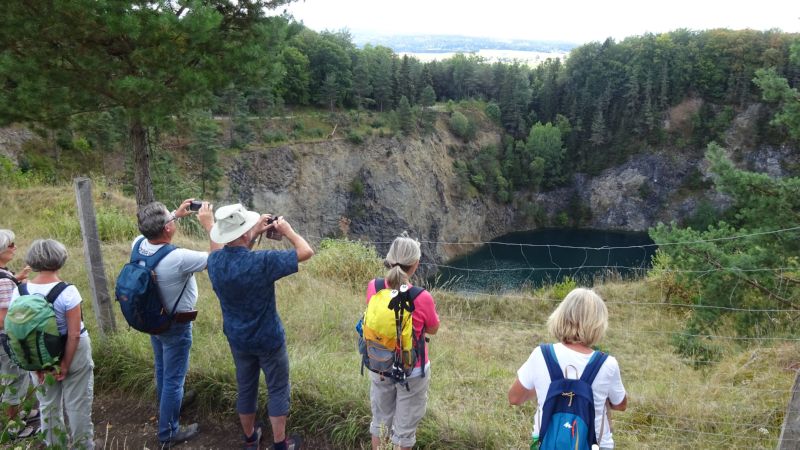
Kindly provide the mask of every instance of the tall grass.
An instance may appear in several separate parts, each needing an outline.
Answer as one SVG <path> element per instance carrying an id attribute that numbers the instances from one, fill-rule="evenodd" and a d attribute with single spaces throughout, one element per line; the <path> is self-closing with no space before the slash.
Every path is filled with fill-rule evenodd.
<path id="1" fill-rule="evenodd" d="M 775 448 L 795 372 L 786 369 L 798 360 L 800 344 L 768 341 L 745 347 L 732 340 L 718 339 L 721 361 L 698 367 L 674 354 L 669 332 L 680 332 L 685 310 L 664 304 L 665 286 L 658 276 L 639 281 L 607 283 L 596 288 L 610 306 L 610 330 L 600 346 L 618 359 L 629 397 L 629 410 L 613 414 L 614 436 L 618 448 Z M 433 291 L 442 323 L 439 333 L 431 338 L 430 356 L 432 364 L 428 411 L 417 432 L 419 448 L 528 448 L 534 406 L 511 408 L 505 397 L 518 369 L 538 343 L 550 341 L 544 321 L 571 285 L 569 281 L 548 289 L 499 295 L 464 295 L 448 291 Z M 365 282 L 382 272 L 378 256 L 371 247 L 356 242 L 328 241 L 308 263 L 302 264 L 299 273 L 277 282 L 278 309 L 286 327 L 291 364 L 292 400 L 289 427 L 301 432 L 326 435 L 337 448 L 369 448 L 369 378 L 361 375 L 355 347 L 355 322 L 363 311 Z M 148 335 L 128 330 L 117 312 L 118 333 L 102 339 L 94 322 L 80 241 L 73 230 L 77 225 L 71 190 L 63 188 L 6 189 L 0 193 L 0 208 L 5 212 L 1 226 L 14 229 L 23 250 L 34 237 L 56 237 L 68 244 L 71 257 L 61 275 L 77 285 L 84 297 L 87 325 L 94 337 L 97 392 L 110 389 L 121 390 L 142 399 L 154 398 L 152 356 Z M 200 294 L 188 382 L 199 394 L 199 406 L 207 413 L 235 418 L 236 385 L 230 352 L 223 334 L 220 308 L 204 273 L 198 276 Z M 101 237 L 109 284 L 128 257 L 134 217 L 132 201 L 112 194 L 95 198 L 99 216 L 111 216 L 108 235 Z M 206 250 L 208 243 L 190 234 L 178 235 L 177 245 Z M 266 394 L 262 385 L 262 406 Z"/>

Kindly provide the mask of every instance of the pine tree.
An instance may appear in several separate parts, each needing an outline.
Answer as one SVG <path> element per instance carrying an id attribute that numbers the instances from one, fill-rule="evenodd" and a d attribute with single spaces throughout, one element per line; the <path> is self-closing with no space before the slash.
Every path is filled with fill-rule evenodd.
<path id="1" fill-rule="evenodd" d="M 28 0 L 4 3 L 0 25 L 0 122 L 33 122 L 49 125 L 62 123 L 77 112 L 98 112 L 118 108 L 125 114 L 133 156 L 137 204 L 142 205 L 154 200 L 147 140 L 147 129 L 192 106 L 210 103 L 211 93 L 235 81 L 241 87 L 247 82 L 260 83 L 267 77 L 275 76 L 274 65 L 282 45 L 286 19 L 279 17 L 266 17 L 265 9 L 278 7 L 287 0 L 213 0 L 183 3 L 169 1 L 73 0 L 66 2 Z"/>

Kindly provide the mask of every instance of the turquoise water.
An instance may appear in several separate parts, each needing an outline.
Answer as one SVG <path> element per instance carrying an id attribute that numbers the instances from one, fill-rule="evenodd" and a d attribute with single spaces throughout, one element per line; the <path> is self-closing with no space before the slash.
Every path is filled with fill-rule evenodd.
<path id="1" fill-rule="evenodd" d="M 433 285 L 459 291 L 494 292 L 540 286 L 544 284 L 563 281 L 567 277 L 573 278 L 581 285 L 588 286 L 608 278 L 629 278 L 643 275 L 651 265 L 651 259 L 656 249 L 647 233 L 568 229 L 545 229 L 535 231 L 511 233 L 497 238 L 466 255 L 438 266 L 438 273 L 427 281 Z"/>

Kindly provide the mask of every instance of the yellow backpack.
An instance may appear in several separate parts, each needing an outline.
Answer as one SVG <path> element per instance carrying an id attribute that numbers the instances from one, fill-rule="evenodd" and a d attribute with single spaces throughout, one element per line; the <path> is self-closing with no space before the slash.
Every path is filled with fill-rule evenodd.
<path id="1" fill-rule="evenodd" d="M 359 351 L 362 357 L 362 374 L 364 366 L 383 377 L 388 377 L 407 386 L 406 378 L 410 375 L 418 360 L 424 357 L 424 330 L 418 339 L 414 336 L 412 315 L 414 308 L 414 299 L 425 290 L 417 287 L 400 286 L 399 290 L 386 289 L 384 279 L 376 279 L 375 283 L 376 293 L 371 297 L 361 321 L 357 326 L 359 333 Z"/>

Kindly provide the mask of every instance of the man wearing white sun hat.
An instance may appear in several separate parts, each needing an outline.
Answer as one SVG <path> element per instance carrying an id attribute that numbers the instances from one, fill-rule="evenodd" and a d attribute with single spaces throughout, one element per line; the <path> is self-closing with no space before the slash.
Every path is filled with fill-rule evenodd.
<path id="1" fill-rule="evenodd" d="M 241 204 L 222 206 L 215 213 L 216 222 L 210 232 L 212 241 L 224 245 L 223 249 L 210 253 L 208 260 L 208 275 L 220 302 L 223 315 L 223 330 L 228 340 L 236 368 L 238 397 L 237 408 L 244 434 L 246 448 L 258 449 L 263 427 L 256 422 L 259 370 L 264 372 L 269 394 L 267 409 L 272 429 L 275 450 L 296 450 L 301 446 L 297 436 L 287 437 L 285 433 L 290 398 L 289 363 L 284 329 L 277 311 L 274 284 L 279 279 L 298 271 L 298 263 L 309 259 L 314 253 L 305 239 L 294 231 L 290 224 L 281 217 L 274 218 L 270 215 L 249 211 Z M 290 250 L 267 250 L 251 251 L 256 239 L 265 232 L 285 236 L 294 248 Z"/>

